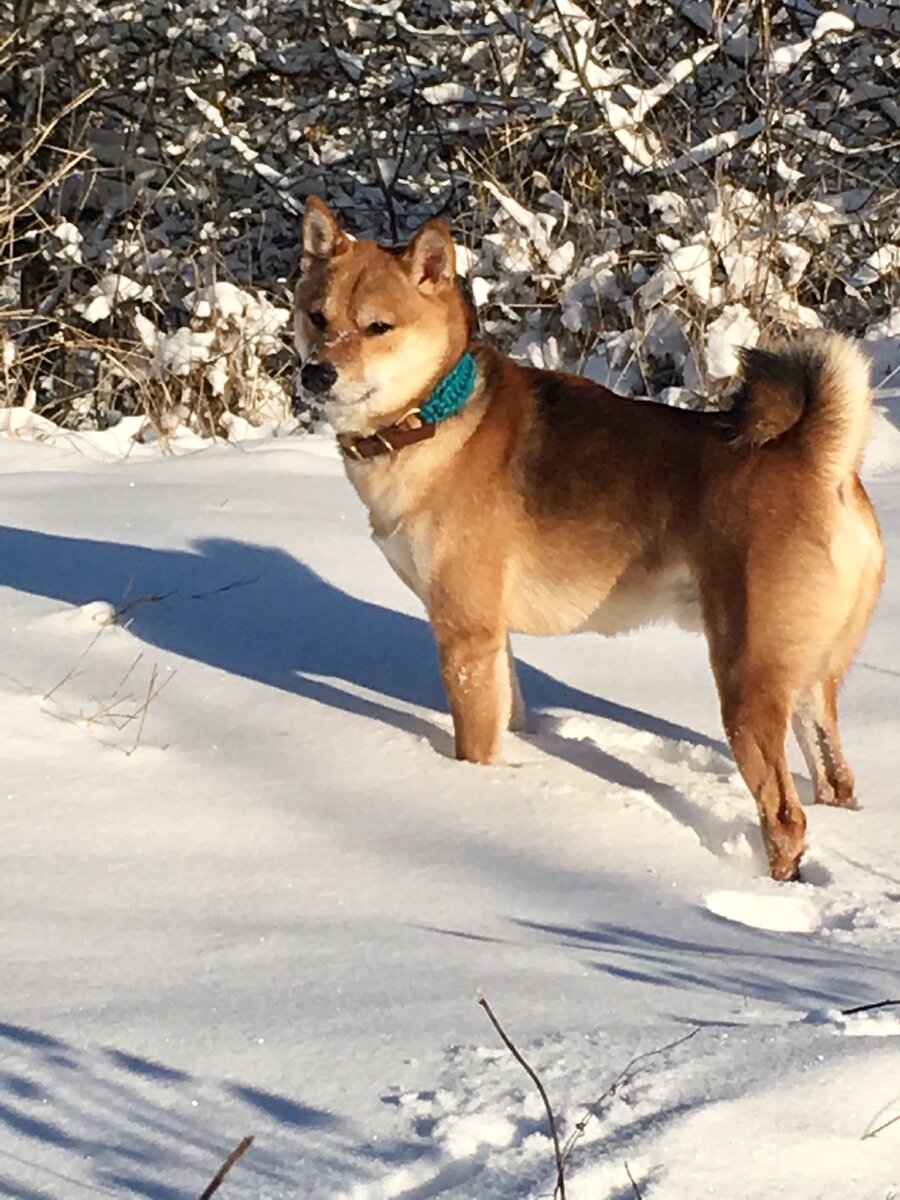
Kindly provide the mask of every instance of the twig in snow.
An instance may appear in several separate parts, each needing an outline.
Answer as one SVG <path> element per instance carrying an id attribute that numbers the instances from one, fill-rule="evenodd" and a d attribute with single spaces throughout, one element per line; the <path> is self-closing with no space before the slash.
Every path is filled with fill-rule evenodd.
<path id="1" fill-rule="evenodd" d="M 140 710 L 140 718 L 135 740 L 130 750 L 126 751 L 126 756 L 130 756 L 135 751 L 139 745 L 149 706 L 152 701 L 174 677 L 174 670 L 163 683 L 157 689 L 155 686 L 158 675 L 157 667 L 154 663 L 145 700 Z"/>
<path id="2" fill-rule="evenodd" d="M 236 580 L 216 588 L 197 593 L 189 594 L 187 598 L 191 600 L 197 600 L 206 598 L 257 583 L 260 579 L 260 575 L 259 576 Z"/>
<path id="3" fill-rule="evenodd" d="M 900 1006 L 900 999 L 887 999 L 881 1001 L 853 1007 L 841 1010 L 841 1015 L 854 1015 L 860 1013 L 888 1007 Z"/>
<path id="4" fill-rule="evenodd" d="M 150 703 L 154 700 L 171 681 L 177 672 L 173 670 L 159 687 L 155 687 L 158 674 L 157 666 L 154 664 L 145 701 L 140 711 L 140 720 L 134 744 L 125 755 L 129 756 L 138 748 Z"/>
<path id="5" fill-rule="evenodd" d="M 124 601 L 119 607 L 115 609 L 111 619 L 110 624 L 119 623 L 119 619 L 134 608 L 145 604 L 160 603 L 176 594 L 173 590 L 166 593 L 159 593 L 135 597 L 135 598 L 129 601 Z"/>
<path id="6" fill-rule="evenodd" d="M 143 604 L 162 602 L 176 593 L 170 592 L 136 597 L 130 600 L 123 600 L 102 623 L 98 630 L 64 676 L 41 697 L 45 701 L 49 699 L 66 683 L 73 677 L 104 631 L 111 626 L 119 623 L 121 617 L 134 608 Z M 114 697 L 116 696 L 141 657 L 140 655 L 115 690 Z"/>
<path id="7" fill-rule="evenodd" d="M 562 1161 L 563 1167 L 575 1145 L 584 1133 L 590 1121 L 604 1102 L 614 1096 L 623 1083 L 630 1079 L 636 1066 L 643 1062 L 656 1057 L 689 1041 L 699 1032 L 699 1027 L 695 1027 L 687 1034 L 665 1045 L 638 1055 L 631 1059 L 602 1094 L 588 1107 L 585 1115 L 576 1125 L 563 1150 Z"/>
<path id="8" fill-rule="evenodd" d="M 110 721 L 115 725 L 116 720 L 121 720 L 122 724 L 115 727 L 120 729 L 125 727 L 135 715 L 125 716 L 115 711 L 117 705 L 127 703 L 132 699 L 132 695 L 123 695 L 124 686 L 144 657 L 143 650 L 137 656 L 113 690 L 110 699 L 99 707 L 92 715 L 84 718 L 88 729 L 93 724 L 105 719 Z"/>
<path id="9" fill-rule="evenodd" d="M 210 1183 L 200 1196 L 200 1200 L 209 1200 L 221 1185 L 226 1176 L 238 1160 L 254 1142 L 254 1136 L 246 1136 L 227 1157 Z"/>
<path id="10" fill-rule="evenodd" d="M 867 1004 L 841 1010 L 842 1015 L 852 1015 L 900 1005 L 900 999 L 887 999 L 882 1001 Z M 862 1136 L 861 1140 L 870 1140 L 888 1128 L 900 1122 L 900 1113 L 873 1127 L 871 1122 Z M 889 1106 L 884 1106 L 871 1120 L 876 1120 Z"/>
<path id="11" fill-rule="evenodd" d="M 561 1151 L 555 1118 L 545 1089 L 539 1076 L 523 1057 L 506 1033 L 495 1015 L 487 999 L 479 992 L 478 1003 L 485 1011 L 504 1044 L 533 1081 L 541 1097 L 547 1116 L 554 1148 L 557 1172 L 557 1179 L 554 1196 L 558 1194 L 561 1200 L 565 1200 L 564 1162 Z"/>
<path id="12" fill-rule="evenodd" d="M 639 1187 L 632 1174 L 627 1161 L 625 1161 L 624 1166 L 636 1200 L 642 1200 L 642 1194 Z"/>
<path id="13" fill-rule="evenodd" d="M 900 1114 L 898 1114 L 872 1129 L 867 1130 L 862 1136 L 862 1140 L 867 1140 L 873 1138 L 878 1134 L 884 1130 L 900 1121 Z"/>
<path id="14" fill-rule="evenodd" d="M 162 691 L 178 671 L 174 671 L 157 687 L 158 667 L 155 663 L 152 668 L 146 696 L 137 706 L 130 710 L 126 706 L 135 702 L 132 694 L 123 695 L 120 690 L 143 658 L 143 652 L 141 652 L 107 701 L 103 703 L 90 715 L 83 718 L 86 726 L 90 730 L 93 725 L 106 722 L 114 727 L 117 731 L 121 731 L 134 721 L 140 721 L 135 741 L 129 750 L 125 751 L 126 756 L 130 756 L 136 749 L 139 744 L 149 705 Z"/>
<path id="15" fill-rule="evenodd" d="M 91 639 L 87 646 L 81 654 L 75 661 L 67 673 L 48 691 L 42 697 L 45 701 L 52 697 L 76 672 L 107 626 L 105 623 Z"/>
<path id="16" fill-rule="evenodd" d="M 137 656 L 114 689 L 114 694 L 119 694 L 124 687 L 128 680 L 140 663 L 145 655 L 142 650 Z"/>

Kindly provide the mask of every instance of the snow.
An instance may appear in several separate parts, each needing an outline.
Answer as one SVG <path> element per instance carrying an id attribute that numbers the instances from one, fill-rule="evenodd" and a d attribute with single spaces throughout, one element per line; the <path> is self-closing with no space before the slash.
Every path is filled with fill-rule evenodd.
<path id="1" fill-rule="evenodd" d="M 84 298 L 76 306 L 88 323 L 96 323 L 109 317 L 119 302 L 132 300 L 145 300 L 150 298 L 152 294 L 150 287 L 139 283 L 135 280 L 120 274 L 113 273 L 104 276 L 89 290 Z"/>
<path id="2" fill-rule="evenodd" d="M 65 260 L 77 264 L 82 263 L 81 252 L 81 244 L 83 240 L 83 236 L 76 226 L 67 221 L 61 221 L 53 230 L 53 234 L 60 244 L 60 256 Z"/>
<path id="3" fill-rule="evenodd" d="M 711 379 L 728 379 L 734 376 L 739 366 L 738 351 L 741 347 L 755 345 L 759 336 L 758 325 L 746 307 L 740 304 L 734 304 L 725 307 L 720 315 L 708 325 L 706 352 L 708 373 Z"/>
<path id="4" fill-rule="evenodd" d="M 418 607 L 376 550 L 328 436 L 262 437 L 237 445 L 173 438 L 174 454 L 136 443 L 119 426 L 102 434 L 54 433 L 49 422 L 0 440 L 0 605 L 7 634 L 0 689 L 6 763 L 0 823 L 0 921 L 4 960 L 0 1022 L 0 1195 L 33 1200 L 92 1193 L 167 1200 L 196 1197 L 244 1134 L 256 1139 L 221 1188 L 221 1197 L 536 1199 L 553 1193 L 554 1156 L 540 1098 L 477 1005 L 478 987 L 547 1088 L 565 1145 L 586 1117 L 566 1163 L 569 1200 L 630 1198 L 629 1170 L 646 1200 L 763 1200 L 789 1192 L 797 1200 L 883 1200 L 900 1187 L 900 1124 L 864 1138 L 897 1113 L 897 1007 L 843 1012 L 898 997 L 900 811 L 895 801 L 900 585 L 893 573 L 843 697 L 843 738 L 860 782 L 861 812 L 811 807 L 805 882 L 779 886 L 766 878 L 755 814 L 723 743 L 702 640 L 663 626 L 621 639 L 517 640 L 534 732 L 508 738 L 504 764 L 485 769 L 455 762 L 430 633 Z M 900 398 L 885 390 L 873 432 L 868 481 L 893 562 L 900 550 Z"/>
<path id="5" fill-rule="evenodd" d="M 663 271 L 669 275 L 671 280 L 670 284 L 681 285 L 692 291 L 697 299 L 705 303 L 709 303 L 712 280 L 712 262 L 709 247 L 703 242 L 679 245 L 668 254 Z"/>
<path id="6" fill-rule="evenodd" d="M 862 264 L 850 282 L 855 286 L 862 286 L 883 279 L 887 280 L 900 274 L 900 244 L 889 243 L 881 247 L 870 255 Z"/>
<path id="7" fill-rule="evenodd" d="M 800 40 L 792 44 L 776 47 L 771 56 L 772 67 L 779 73 L 789 70 L 800 61 L 817 41 L 829 34 L 848 34 L 853 32 L 855 27 L 853 20 L 844 14 L 833 12 L 826 12 L 818 17 L 809 38 Z"/>
<path id="8" fill-rule="evenodd" d="M 441 84 L 423 88 L 422 93 L 423 99 L 430 104 L 442 104 L 457 101 L 467 101 L 472 102 L 478 99 L 472 89 L 457 83 L 448 81 Z"/>
<path id="9" fill-rule="evenodd" d="M 716 891 L 705 898 L 709 911 L 723 918 L 753 927 L 782 932 L 812 933 L 820 926 L 818 907 L 807 895 L 773 895 L 762 893 L 738 892 L 730 891 Z"/>
<path id="10" fill-rule="evenodd" d="M 548 258 L 553 252 L 550 236 L 558 220 L 550 214 L 533 214 L 503 190 L 488 180 L 484 186 L 497 200 L 502 208 L 523 231 L 543 258 Z"/>

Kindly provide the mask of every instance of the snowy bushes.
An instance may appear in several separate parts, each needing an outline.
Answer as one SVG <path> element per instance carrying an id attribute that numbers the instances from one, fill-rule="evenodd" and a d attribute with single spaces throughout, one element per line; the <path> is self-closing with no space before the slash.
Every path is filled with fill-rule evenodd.
<path id="1" fill-rule="evenodd" d="M 68 425 L 103 424 L 126 412 L 145 412 L 161 430 L 185 418 L 200 431 L 227 433 L 232 413 L 256 423 L 286 409 L 293 366 L 284 336 L 303 200 L 323 193 L 356 233 L 401 240 L 425 217 L 442 212 L 455 224 L 484 332 L 537 361 L 575 366 L 631 392 L 685 387 L 701 396 L 721 388 L 734 365 L 733 346 L 784 326 L 824 322 L 857 332 L 889 317 L 898 303 L 898 105 L 893 81 L 900 69 L 900 11 L 885 4 L 843 3 L 835 10 L 809 0 L 739 0 L 725 10 L 693 0 L 536 0 L 524 5 L 488 0 L 341 0 L 264 5 L 255 0 L 111 0 L 18 0 L 6 4 L 0 49 L 0 120 L 3 358 L 8 397 Z"/>

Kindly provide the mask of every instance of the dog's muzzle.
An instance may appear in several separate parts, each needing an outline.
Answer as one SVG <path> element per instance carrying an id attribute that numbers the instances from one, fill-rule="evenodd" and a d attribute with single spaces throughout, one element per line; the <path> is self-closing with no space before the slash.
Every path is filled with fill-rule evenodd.
<path id="1" fill-rule="evenodd" d="M 324 395 L 332 388 L 337 379 L 337 371 L 331 363 L 326 362 L 322 363 L 308 362 L 301 368 L 300 377 L 301 383 L 305 391 L 314 396 Z"/>

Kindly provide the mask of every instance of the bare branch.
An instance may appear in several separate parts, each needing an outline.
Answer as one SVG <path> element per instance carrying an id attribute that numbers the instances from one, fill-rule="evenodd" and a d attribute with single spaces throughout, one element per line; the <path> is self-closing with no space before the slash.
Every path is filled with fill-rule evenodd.
<path id="1" fill-rule="evenodd" d="M 842 1015 L 847 1016 L 880 1009 L 890 1007 L 900 1006 L 900 999 L 886 999 L 881 1001 L 857 1006 L 841 1010 Z"/>
<path id="2" fill-rule="evenodd" d="M 867 1140 L 873 1138 L 886 1129 L 900 1121 L 900 1113 L 892 1118 L 874 1128 L 864 1133 L 861 1140 Z"/>
<path id="3" fill-rule="evenodd" d="M 537 1088 L 544 1106 L 554 1147 L 557 1175 L 554 1197 L 558 1194 L 561 1200 L 565 1200 L 564 1160 L 562 1156 L 555 1117 L 544 1086 L 538 1075 L 521 1054 L 504 1030 L 484 995 L 479 993 L 478 1002 L 485 1011 L 504 1044 L 516 1060 L 529 1076 Z"/>
<path id="4" fill-rule="evenodd" d="M 687 1034 L 662 1046 L 640 1054 L 631 1059 L 602 1094 L 587 1109 L 586 1115 L 577 1123 L 564 1148 L 562 1156 L 563 1164 L 567 1161 L 576 1143 L 583 1135 L 590 1121 L 598 1112 L 601 1105 L 616 1094 L 623 1084 L 632 1078 L 638 1066 L 688 1042 L 700 1032 L 700 1027 L 695 1027 Z"/>
<path id="5" fill-rule="evenodd" d="M 635 1200 L 642 1200 L 642 1194 L 638 1185 L 633 1176 L 627 1161 L 624 1164 L 626 1172 L 634 1194 Z"/>
<path id="6" fill-rule="evenodd" d="M 220 1187 L 226 1176 L 235 1164 L 250 1147 L 254 1141 L 254 1136 L 246 1136 L 230 1154 L 225 1160 L 207 1187 L 202 1193 L 199 1200 L 209 1200 Z"/>
<path id="7" fill-rule="evenodd" d="M 74 676 L 78 668 L 87 656 L 108 625 L 104 624 L 91 639 L 84 650 L 75 661 L 67 673 L 51 688 L 42 697 L 43 700 L 48 700 L 66 683 Z"/>

